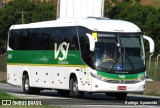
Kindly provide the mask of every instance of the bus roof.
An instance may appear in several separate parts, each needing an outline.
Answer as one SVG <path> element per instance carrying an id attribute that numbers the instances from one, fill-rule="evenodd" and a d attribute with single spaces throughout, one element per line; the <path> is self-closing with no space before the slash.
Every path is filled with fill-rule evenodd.
<path id="1" fill-rule="evenodd" d="M 75 26 L 82 26 L 94 31 L 98 31 L 113 32 L 141 32 L 141 30 L 134 24 L 130 22 L 121 20 L 115 20 L 107 18 L 95 18 L 89 17 L 91 18 L 83 18 L 79 19 L 75 18 L 71 18 L 59 19 L 51 21 L 38 22 L 34 23 L 24 24 L 14 25 L 9 28 L 12 29 L 19 29 L 24 28 L 22 29 L 32 28 L 36 28 L 53 27 L 58 27 Z"/>

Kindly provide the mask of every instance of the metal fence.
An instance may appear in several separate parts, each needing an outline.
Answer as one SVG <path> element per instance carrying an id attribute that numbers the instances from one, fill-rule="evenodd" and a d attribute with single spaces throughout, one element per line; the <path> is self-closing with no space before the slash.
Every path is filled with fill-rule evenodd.
<path id="1" fill-rule="evenodd" d="M 147 63 L 147 75 L 148 75 L 154 80 L 160 80 L 160 53 L 158 56 L 154 57 L 153 58 L 153 54 L 152 53 L 149 57 L 149 59 Z"/>

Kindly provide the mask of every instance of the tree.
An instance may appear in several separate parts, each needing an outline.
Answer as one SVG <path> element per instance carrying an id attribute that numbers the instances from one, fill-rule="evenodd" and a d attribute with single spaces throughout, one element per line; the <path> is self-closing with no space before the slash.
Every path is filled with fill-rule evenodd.
<path id="1" fill-rule="evenodd" d="M 56 6 L 53 0 L 52 0 L 49 2 L 45 2 L 41 3 L 39 2 L 35 3 L 34 1 L 28 0 L 15 0 L 4 6 L 5 7 L 0 8 L 0 49 L 4 48 L 7 39 L 8 31 L 11 25 L 24 23 L 28 23 L 41 21 L 52 20 L 56 18 L 56 12 L 55 10 Z"/>

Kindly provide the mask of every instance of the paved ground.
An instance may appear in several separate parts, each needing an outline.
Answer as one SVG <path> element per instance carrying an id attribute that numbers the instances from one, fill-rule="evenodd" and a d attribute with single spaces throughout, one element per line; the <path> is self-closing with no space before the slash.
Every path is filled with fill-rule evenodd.
<path id="1" fill-rule="evenodd" d="M 79 99 L 68 97 L 63 97 L 59 95 L 56 91 L 52 90 L 46 90 L 41 92 L 40 95 L 29 95 L 23 94 L 22 89 L 21 87 L 16 87 L 6 84 L 4 84 L 0 83 L 0 90 L 11 94 L 14 95 L 19 96 L 17 97 L 28 99 L 42 101 L 42 104 L 46 104 L 56 106 L 61 106 L 67 108 L 93 108 L 91 107 L 98 108 L 129 108 L 127 107 L 134 108 L 159 108 L 160 106 L 160 97 L 158 97 L 152 96 L 154 97 L 149 96 L 137 95 L 129 94 L 126 100 L 124 101 L 119 101 L 112 97 L 108 97 L 104 94 L 101 93 L 97 94 L 90 94 L 86 93 L 84 97 L 85 98 Z M 135 105 L 138 103 L 144 103 L 147 105 Z M 151 103 L 151 105 L 148 105 L 148 103 Z"/>

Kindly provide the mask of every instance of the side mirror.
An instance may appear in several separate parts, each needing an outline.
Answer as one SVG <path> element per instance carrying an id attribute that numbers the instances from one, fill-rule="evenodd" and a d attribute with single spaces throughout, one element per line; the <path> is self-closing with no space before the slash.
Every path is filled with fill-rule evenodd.
<path id="1" fill-rule="evenodd" d="M 150 53 L 153 53 L 155 49 L 155 44 L 152 38 L 151 38 L 147 36 L 143 35 L 143 38 L 147 40 L 148 40 L 150 47 Z"/>
<path id="2" fill-rule="evenodd" d="M 89 39 L 90 47 L 90 51 L 94 51 L 95 49 L 95 42 L 94 38 L 91 34 L 87 33 L 86 34 Z"/>

